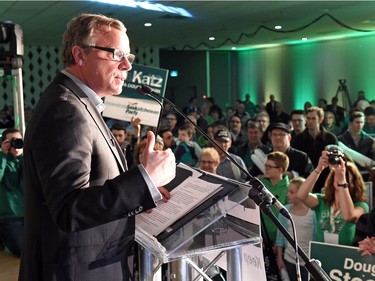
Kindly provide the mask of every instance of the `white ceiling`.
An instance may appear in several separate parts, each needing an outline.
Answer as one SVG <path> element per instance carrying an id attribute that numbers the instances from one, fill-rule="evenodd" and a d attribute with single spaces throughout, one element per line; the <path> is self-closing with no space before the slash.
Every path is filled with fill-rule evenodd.
<path id="1" fill-rule="evenodd" d="M 328 36 L 353 36 L 369 34 L 362 32 L 352 31 L 342 26 L 326 15 L 314 23 L 312 22 L 327 12 L 335 19 L 353 28 L 367 30 L 375 30 L 375 1 L 369 1 L 148 1 L 186 9 L 192 14 L 194 18 L 183 18 L 170 14 L 136 8 L 124 7 L 87 1 L 0 1 L 0 22 L 9 20 L 20 25 L 24 33 L 24 45 L 60 45 L 63 32 L 69 19 L 83 12 L 100 13 L 118 18 L 124 22 L 128 29 L 128 33 L 133 46 L 156 46 L 165 48 L 188 49 L 199 46 L 201 50 L 207 48 L 203 43 L 216 47 L 220 46 L 227 49 L 235 45 L 239 47 L 258 46 L 264 44 L 273 44 L 290 43 L 303 37 L 318 40 Z M 254 34 L 261 25 L 272 28 L 276 25 L 283 25 L 282 31 L 286 31 L 300 28 L 312 24 L 298 32 L 278 33 L 261 28 L 258 32 Z M 149 29 L 142 25 L 150 21 L 153 25 Z M 223 44 L 228 38 L 238 44 L 229 43 Z M 213 36 L 217 39 L 213 41 L 207 40 L 209 36 Z"/>

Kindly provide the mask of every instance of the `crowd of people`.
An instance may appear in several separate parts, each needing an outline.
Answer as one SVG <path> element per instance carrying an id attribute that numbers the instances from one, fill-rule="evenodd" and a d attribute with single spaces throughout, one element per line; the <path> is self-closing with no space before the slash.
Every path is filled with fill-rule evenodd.
<path id="1" fill-rule="evenodd" d="M 339 142 L 374 161 L 375 102 L 369 102 L 365 108 L 353 108 L 342 116 L 328 110 L 330 104 L 324 107 L 314 106 L 294 110 L 280 118 L 278 102 L 272 95 L 267 106 L 261 107 L 254 105 L 250 100 L 250 95 L 246 95 L 245 101 L 237 100 L 235 107 L 226 109 L 225 114 L 212 98 L 203 101 L 201 108 L 206 113 L 202 115 L 196 104 L 191 103 L 183 109 L 191 121 L 207 133 L 211 140 L 200 134 L 194 127 L 171 109 L 162 112 L 161 125 L 155 140 L 154 150 L 159 151 L 170 149 L 174 154 L 177 161 L 213 173 L 244 182 L 249 180 L 249 175 L 260 178 L 263 183 L 291 213 L 298 227 L 298 239 L 306 252 L 309 240 L 348 245 L 353 245 L 355 235 L 356 223 L 361 216 L 369 212 L 364 181 L 374 181 L 374 166 L 362 166 L 355 162 L 350 155 L 338 146 Z M 3 134 L 2 152 L 0 155 L 3 163 L 0 167 L 1 184 L 0 189 L 2 203 L 0 207 L 0 244 L 17 256 L 21 256 L 24 207 L 22 166 L 23 162 L 22 147 L 16 149 L 10 144 L 12 139 L 22 139 L 21 133 L 14 129 L 7 129 Z M 148 129 L 142 129 L 140 118 L 133 118 L 128 122 L 107 120 L 107 124 L 126 158 L 128 167 L 136 167 L 141 164 L 143 153 L 147 145 L 146 135 L 142 135 Z M 290 275 L 296 275 L 294 262 L 291 258 L 291 248 L 270 220 L 263 216 L 265 232 L 268 236 L 267 240 L 274 247 L 280 269 L 287 269 Z M 374 239 L 371 234 L 356 242 L 364 254 L 375 253 Z M 338 163 L 332 164 L 328 159 L 333 152 L 340 156 Z M 302 266 L 303 280 L 307 280 L 307 270 Z M 288 230 L 288 222 L 280 215 L 280 219 Z M 238 166 L 249 172 L 244 173 Z M 238 165 L 233 165 L 232 160 L 236 161 Z"/>
<path id="2" fill-rule="evenodd" d="M 347 110 L 337 105 L 337 98 L 332 98 L 332 105 L 320 100 L 316 106 L 311 104 L 302 109 L 293 109 L 289 115 L 283 111 L 280 103 L 271 95 L 269 103 L 264 106 L 258 106 L 252 103 L 248 94 L 244 101 L 237 100 L 234 107 L 224 110 L 216 105 L 214 99 L 204 100 L 201 108 L 205 113 L 201 114 L 197 104 L 190 103 L 184 110 L 188 117 L 214 141 L 202 141 L 203 136 L 192 127 L 189 132 L 186 120 L 171 110 L 163 113 L 159 134 L 163 141 L 168 143 L 164 148 L 170 148 L 174 151 L 177 161 L 213 173 L 244 182 L 249 181 L 249 175 L 259 178 L 262 182 L 290 212 L 297 226 L 297 237 L 303 249 L 308 253 L 310 240 L 345 245 L 354 245 L 358 220 L 370 211 L 367 203 L 365 182 L 375 182 L 375 143 L 374 139 L 375 119 L 375 101 L 367 101 L 360 90 L 359 97 L 360 105 Z M 263 215 L 264 227 L 263 233 L 267 233 L 267 241 L 273 246 L 280 269 L 285 268 L 290 276 L 296 276 L 295 261 L 292 257 L 293 250 L 268 218 Z M 369 232 L 369 237 L 365 236 L 357 244 L 363 254 L 373 253 L 375 249 L 374 239 Z M 303 281 L 308 279 L 307 271 L 302 261 L 301 273 Z M 363 165 L 362 161 L 356 161 L 359 155 L 371 160 L 369 164 Z M 279 216 L 285 227 L 291 231 L 289 221 Z M 359 154 L 352 155 L 350 151 L 342 148 L 341 144 Z M 248 173 L 244 173 L 238 166 L 242 166 Z M 271 208 L 273 213 L 277 215 L 277 209 Z M 191 157 L 181 157 L 182 152 Z M 173 116 L 173 125 L 168 119 Z M 336 163 L 331 159 L 337 156 Z M 185 132 L 183 139 L 180 131 Z M 237 165 L 232 164 L 232 160 L 236 161 Z M 185 149 L 180 148 L 183 142 Z"/>
<path id="3" fill-rule="evenodd" d="M 83 14 L 70 22 L 64 35 L 63 58 L 65 69 L 58 74 L 41 97 L 27 124 L 24 147 L 22 132 L 12 129 L 11 106 L 0 112 L 1 128 L 9 128 L 3 132 L 0 156 L 0 244 L 17 256 L 22 256 L 20 280 L 54 280 L 58 277 L 65 280 L 134 280 L 128 260 L 132 255 L 135 222 L 134 215 L 145 210 L 155 207 L 158 201 L 168 199 L 170 194 L 162 187 L 174 178 L 176 161 L 213 173 L 244 182 L 255 176 L 287 207 L 296 223 L 298 240 L 307 252 L 306 244 L 311 240 L 352 246 L 357 234 L 357 223 L 366 219 L 367 225 L 373 224 L 374 216 L 366 202 L 365 180 L 374 182 L 375 137 L 375 100 L 368 101 L 363 91 L 358 91 L 358 98 L 349 111 L 338 105 L 338 98 L 333 96 L 331 105 L 321 98 L 316 106 L 306 103 L 303 109 L 294 109 L 288 115 L 273 94 L 266 104 L 254 105 L 249 94 L 245 94 L 245 100 L 237 100 L 232 108 L 221 109 L 212 97 L 205 99 L 199 107 L 196 99 L 192 98 L 183 110 L 191 121 L 190 123 L 168 106 L 164 107 L 156 136 L 140 125 L 142 120 L 133 117 L 128 123 L 102 119 L 103 97 L 120 94 L 126 74 L 135 58 L 131 53 L 125 26 L 119 21 L 99 15 Z M 272 223 L 265 218 L 263 233 L 268 233 L 268 242 L 274 247 L 279 267 L 287 270 L 290 276 L 295 276 L 291 251 Z M 375 250 L 373 231 L 363 226 L 360 230 L 362 239 L 356 241 L 363 254 L 373 254 Z M 210 140 L 200 134 L 191 123 L 195 124 L 210 136 Z M 307 280 L 306 269 L 302 271 L 303 280 Z M 284 220 L 285 228 L 290 229 L 289 223 Z M 362 157 L 371 161 L 357 161 Z"/>

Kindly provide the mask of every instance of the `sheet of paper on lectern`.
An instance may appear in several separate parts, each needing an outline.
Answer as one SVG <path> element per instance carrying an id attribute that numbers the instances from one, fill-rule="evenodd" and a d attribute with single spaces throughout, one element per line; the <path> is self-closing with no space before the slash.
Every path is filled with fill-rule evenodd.
<path id="1" fill-rule="evenodd" d="M 161 202 L 157 207 L 153 209 L 151 213 L 143 213 L 136 216 L 136 223 L 137 227 L 140 227 L 150 234 L 154 236 L 158 235 L 174 223 L 207 199 L 221 190 L 222 188 L 221 184 L 214 184 L 198 178 L 193 177 L 189 177 L 170 192 L 171 198 L 166 202 Z"/>

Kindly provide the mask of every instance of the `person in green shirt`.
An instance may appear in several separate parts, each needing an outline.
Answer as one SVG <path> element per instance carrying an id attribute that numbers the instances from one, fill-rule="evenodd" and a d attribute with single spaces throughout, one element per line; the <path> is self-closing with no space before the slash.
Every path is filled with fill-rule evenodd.
<path id="1" fill-rule="evenodd" d="M 304 203 L 307 206 L 315 211 L 317 220 L 317 230 L 316 237 L 317 241 L 334 244 L 347 245 L 352 246 L 354 238 L 356 223 L 361 215 L 369 211 L 369 207 L 365 201 L 366 197 L 364 181 L 358 169 L 354 163 L 348 161 L 341 149 L 337 146 L 331 144 L 330 148 L 323 150 L 317 166 L 312 174 L 310 174 L 300 188 L 297 195 Z M 325 183 L 324 194 L 311 194 L 312 188 L 320 175 L 320 173 L 327 168 L 331 169 Z"/>
<path id="2" fill-rule="evenodd" d="M 21 132 L 16 129 L 6 129 L 2 135 L 2 139 L 0 157 L 0 243 L 11 251 L 15 255 L 19 257 L 21 253 L 24 210 L 24 196 L 23 189 L 24 185 L 23 174 L 23 142 Z"/>
<path id="3" fill-rule="evenodd" d="M 265 170 L 265 177 L 260 180 L 268 190 L 278 199 L 280 203 L 284 205 L 288 203 L 287 195 L 288 191 L 289 180 L 288 176 L 284 174 L 287 170 L 289 165 L 289 159 L 287 155 L 282 152 L 277 151 L 269 153 L 266 157 Z M 275 224 L 266 216 L 261 216 L 263 217 L 266 230 L 268 236 L 273 243 L 275 242 L 276 238 L 277 229 Z M 278 216 L 278 210 L 273 206 L 271 206 L 271 210 L 276 217 Z"/>

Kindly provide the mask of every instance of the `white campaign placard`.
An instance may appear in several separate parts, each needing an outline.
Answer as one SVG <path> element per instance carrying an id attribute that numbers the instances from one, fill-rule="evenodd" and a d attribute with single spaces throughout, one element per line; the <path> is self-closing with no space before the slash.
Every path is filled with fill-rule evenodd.
<path id="1" fill-rule="evenodd" d="M 158 123 L 161 107 L 156 101 L 145 99 L 139 99 L 123 97 L 109 96 L 105 98 L 105 108 L 103 112 L 103 116 L 114 119 L 126 121 L 130 121 L 132 117 L 136 117 L 141 120 L 140 124 L 150 126 L 156 127 Z"/>

